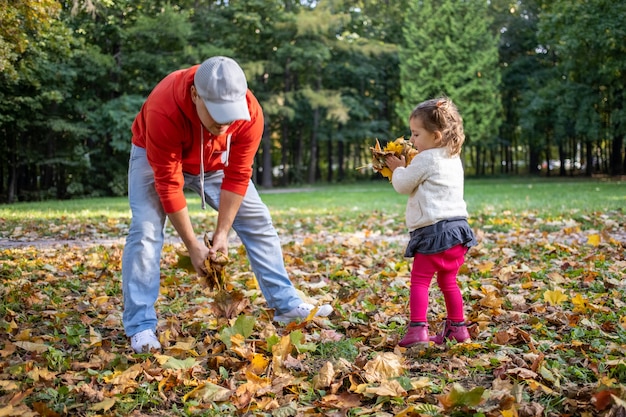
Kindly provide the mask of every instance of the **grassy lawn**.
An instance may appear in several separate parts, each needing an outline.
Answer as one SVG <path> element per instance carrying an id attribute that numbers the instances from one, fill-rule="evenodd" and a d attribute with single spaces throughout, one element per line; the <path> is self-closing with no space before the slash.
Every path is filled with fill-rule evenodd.
<path id="1" fill-rule="evenodd" d="M 345 415 L 350 416 L 580 416 L 623 415 L 626 398 L 626 257 L 626 183 L 617 181 L 512 178 L 495 180 L 467 179 L 466 200 L 479 245 L 471 249 L 459 275 L 473 342 L 407 350 L 396 347 L 407 326 L 411 260 L 402 256 L 407 235 L 403 217 L 407 196 L 397 194 L 386 181 L 285 190 L 260 190 L 283 241 L 284 263 L 294 283 L 310 301 L 331 303 L 335 310 L 331 317 L 284 328 L 276 325 L 251 272 L 243 248 L 233 240 L 228 268 L 228 293 L 213 293 L 180 265 L 175 244 L 166 244 L 163 250 L 158 332 L 165 350 L 159 354 L 133 354 L 122 328 L 121 253 L 130 218 L 126 198 L 108 198 L 0 205 L 0 416 L 263 416 Z M 213 210 L 201 211 L 199 197 L 189 195 L 189 207 L 198 233 L 210 232 L 216 219 Z M 434 283 L 428 312 L 432 333 L 438 331 L 446 306 Z"/>
<path id="2" fill-rule="evenodd" d="M 505 212 L 511 216 L 534 214 L 545 216 L 565 216 L 588 215 L 599 212 L 603 213 L 622 212 L 626 206 L 626 183 L 621 181 L 611 181 L 572 179 L 512 179 L 486 180 L 467 179 L 465 195 L 471 217 L 496 216 Z M 390 184 L 382 180 L 365 183 L 345 185 L 324 185 L 292 189 L 279 189 L 259 190 L 278 224 L 299 219 L 314 219 L 318 221 L 325 216 L 329 216 L 329 221 L 357 219 L 375 213 L 398 216 L 402 222 L 407 196 L 396 193 Z M 28 228 L 47 237 L 54 237 L 57 227 L 76 222 L 83 222 L 88 226 L 97 228 L 105 234 L 117 235 L 129 221 L 130 215 L 126 197 L 20 203 L 0 206 L 0 237 L 10 239 L 12 230 L 18 227 L 21 232 Z M 200 209 L 200 199 L 194 194 L 188 194 L 188 204 L 191 215 L 196 221 L 209 227 L 216 214 L 210 209 L 204 212 Z"/>

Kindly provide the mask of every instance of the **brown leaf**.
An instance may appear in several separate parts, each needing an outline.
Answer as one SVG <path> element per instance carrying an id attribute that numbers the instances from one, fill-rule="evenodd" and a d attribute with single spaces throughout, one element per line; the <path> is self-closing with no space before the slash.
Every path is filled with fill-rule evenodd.
<path id="1" fill-rule="evenodd" d="M 391 378 L 399 376 L 404 372 L 404 368 L 401 357 L 391 352 L 384 352 L 377 355 L 364 366 L 364 376 L 367 381 L 371 383 L 374 382 L 381 382 Z"/>
<path id="2" fill-rule="evenodd" d="M 356 408 L 362 406 L 361 397 L 360 395 L 344 392 L 340 394 L 330 394 L 325 396 L 321 398 L 320 402 L 322 406 L 333 408 L 338 408 L 343 410 Z"/>
<path id="3" fill-rule="evenodd" d="M 595 402 L 595 406 L 597 410 L 601 411 L 605 410 L 612 405 L 614 401 L 613 398 L 614 395 L 619 395 L 619 390 L 612 390 L 608 389 L 604 390 L 598 392 L 593 395 Z"/>
<path id="4" fill-rule="evenodd" d="M 215 294 L 212 306 L 213 312 L 219 317 L 223 317 L 230 319 L 238 316 L 249 305 L 249 301 L 240 290 L 234 290 L 229 292 L 221 290 Z"/>
<path id="5" fill-rule="evenodd" d="M 40 416 L 45 417 L 60 417 L 61 415 L 55 411 L 49 408 L 47 404 L 42 402 L 37 402 L 33 403 L 33 409 L 38 412 Z"/>
<path id="6" fill-rule="evenodd" d="M 335 374 L 334 368 L 331 362 L 327 361 L 324 364 L 317 375 L 313 379 L 313 384 L 316 389 L 324 389 L 328 387 L 332 384 Z"/>

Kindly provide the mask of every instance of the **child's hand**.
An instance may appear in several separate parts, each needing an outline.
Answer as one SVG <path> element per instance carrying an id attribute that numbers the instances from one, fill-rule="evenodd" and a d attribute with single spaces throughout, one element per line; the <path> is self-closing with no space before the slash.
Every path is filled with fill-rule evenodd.
<path id="1" fill-rule="evenodd" d="M 385 162 L 388 168 L 393 172 L 396 168 L 401 167 L 405 167 L 405 158 L 403 154 L 399 157 L 398 157 L 394 155 L 390 155 L 385 158 Z"/>

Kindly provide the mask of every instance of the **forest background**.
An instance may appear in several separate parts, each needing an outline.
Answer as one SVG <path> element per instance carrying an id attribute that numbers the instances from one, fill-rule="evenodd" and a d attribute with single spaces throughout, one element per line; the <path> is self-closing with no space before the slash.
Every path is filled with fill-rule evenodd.
<path id="1" fill-rule="evenodd" d="M 131 122 L 154 85 L 168 73 L 218 54 L 232 56 L 241 64 L 266 113 L 266 127 L 253 178 L 260 187 L 343 182 L 376 177 L 369 164 L 369 146 L 408 134 L 407 117 L 413 106 L 426 99 L 445 93 L 457 103 L 464 118 L 467 137 L 463 158 L 468 175 L 623 175 L 626 167 L 624 89 L 626 78 L 626 3 L 609 0 L 430 0 L 358 1 L 257 0 L 217 1 L 194 0 L 0 0 L 0 149 L 0 202 L 125 195 Z"/>

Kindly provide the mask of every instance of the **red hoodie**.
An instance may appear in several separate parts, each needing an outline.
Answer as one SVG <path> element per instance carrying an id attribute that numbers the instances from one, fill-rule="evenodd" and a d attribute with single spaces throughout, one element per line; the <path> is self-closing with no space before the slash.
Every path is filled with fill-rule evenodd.
<path id="1" fill-rule="evenodd" d="M 165 77 L 152 91 L 143 105 L 132 126 L 132 143 L 146 149 L 147 158 L 154 171 L 155 186 L 165 212 L 169 214 L 183 209 L 187 204 L 183 191 L 184 180 L 183 172 L 195 175 L 200 175 L 201 134 L 204 130 L 204 171 L 224 170 L 222 189 L 230 191 L 241 195 L 245 194 L 251 177 L 254 158 L 260 143 L 264 126 L 262 110 L 257 100 L 249 89 L 246 95 L 251 121 L 235 121 L 224 135 L 214 136 L 203 127 L 197 114 L 190 91 L 198 65 L 187 69 L 176 71 Z M 221 155 L 227 151 L 227 136 L 231 134 L 230 145 L 230 155 Z M 222 160 L 228 161 L 226 167 Z"/>

